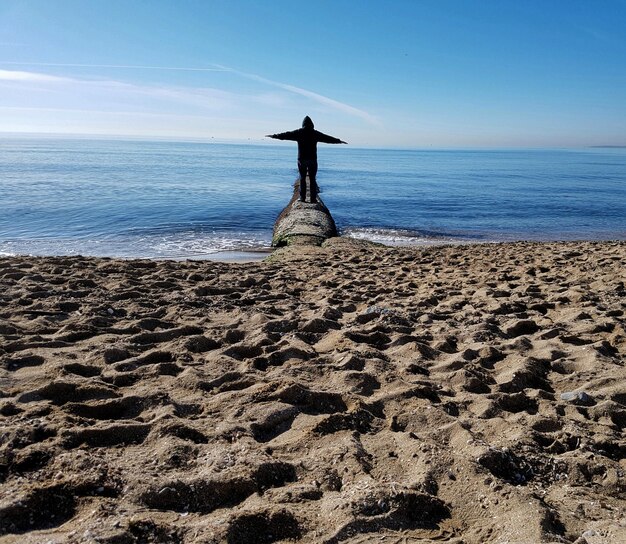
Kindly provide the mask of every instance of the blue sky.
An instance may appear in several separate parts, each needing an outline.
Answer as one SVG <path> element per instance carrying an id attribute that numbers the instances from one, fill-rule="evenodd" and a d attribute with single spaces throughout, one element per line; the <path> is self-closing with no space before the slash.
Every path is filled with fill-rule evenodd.
<path id="1" fill-rule="evenodd" d="M 0 132 L 41 132 L 200 139 L 209 138 L 261 142 L 265 134 L 298 128 L 304 115 L 310 115 L 319 129 L 360 146 L 447 147 L 626 145 L 626 0 L 508 1 L 437 0 L 389 1 L 177 0 L 0 0 Z"/>

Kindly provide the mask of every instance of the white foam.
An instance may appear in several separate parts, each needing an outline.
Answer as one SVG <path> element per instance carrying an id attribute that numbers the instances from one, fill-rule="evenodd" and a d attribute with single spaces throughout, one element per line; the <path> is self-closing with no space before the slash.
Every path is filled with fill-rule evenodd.
<path id="1" fill-rule="evenodd" d="M 225 252 L 254 252 L 267 249 L 270 244 L 269 236 L 262 233 L 252 233 L 236 232 L 229 235 L 212 232 L 188 232 L 184 233 L 143 234 L 139 235 L 135 234 L 99 239 L 42 239 L 5 242 L 0 248 L 0 256 L 29 255 L 80 255 L 102 257 L 180 259 L 191 258 L 198 259 L 209 258 L 213 255 Z"/>
<path id="2" fill-rule="evenodd" d="M 370 228 L 350 228 L 345 230 L 342 234 L 348 237 L 366 240 L 379 243 L 390 246 L 416 246 L 439 245 L 455 243 L 463 243 L 458 240 L 450 237 L 442 236 L 425 236 L 413 231 L 398 229 Z"/>

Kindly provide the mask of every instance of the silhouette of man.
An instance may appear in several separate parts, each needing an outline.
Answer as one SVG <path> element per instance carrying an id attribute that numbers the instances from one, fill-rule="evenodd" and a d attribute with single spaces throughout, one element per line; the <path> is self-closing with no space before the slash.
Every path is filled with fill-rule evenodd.
<path id="1" fill-rule="evenodd" d="M 300 201 L 305 202 L 306 198 L 306 175 L 308 170 L 310 185 L 310 197 L 313 204 L 317 199 L 317 192 L 316 175 L 318 167 L 317 160 L 317 143 L 320 142 L 332 144 L 344 144 L 348 143 L 339 139 L 320 132 L 314 129 L 314 123 L 307 115 L 302 122 L 302 128 L 292 131 L 270 135 L 268 137 L 281 140 L 289 140 L 298 142 L 298 167 L 300 178 Z"/>

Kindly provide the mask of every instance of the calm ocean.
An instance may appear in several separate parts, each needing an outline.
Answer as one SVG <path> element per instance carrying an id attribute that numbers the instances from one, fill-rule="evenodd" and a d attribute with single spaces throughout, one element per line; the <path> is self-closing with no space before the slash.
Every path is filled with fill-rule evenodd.
<path id="1" fill-rule="evenodd" d="M 297 173 L 295 145 L 245 145 L 201 143 L 18 138 L 0 138 L 0 254 L 64 255 L 69 254 L 161 258 L 209 258 L 226 250 L 245 251 L 269 246 L 274 218 L 289 200 Z M 626 149 L 540 150 L 378 150 L 319 145 L 321 195 L 343 234 L 397 245 L 518 240 L 626 239 Z"/>

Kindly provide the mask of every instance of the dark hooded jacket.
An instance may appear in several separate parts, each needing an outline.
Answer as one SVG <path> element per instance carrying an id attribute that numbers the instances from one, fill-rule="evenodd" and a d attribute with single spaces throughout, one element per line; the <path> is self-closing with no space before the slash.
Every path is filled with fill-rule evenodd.
<path id="1" fill-rule="evenodd" d="M 296 141 L 298 144 L 298 160 L 317 160 L 317 143 L 320 142 L 332 144 L 346 143 L 339 139 L 320 132 L 314 129 L 313 121 L 306 115 L 302 123 L 303 128 L 291 131 L 268 136 L 275 139 Z"/>

